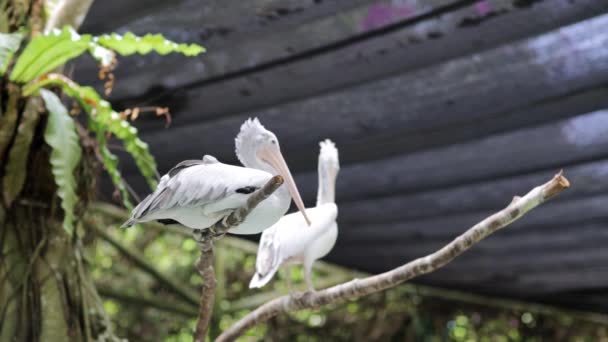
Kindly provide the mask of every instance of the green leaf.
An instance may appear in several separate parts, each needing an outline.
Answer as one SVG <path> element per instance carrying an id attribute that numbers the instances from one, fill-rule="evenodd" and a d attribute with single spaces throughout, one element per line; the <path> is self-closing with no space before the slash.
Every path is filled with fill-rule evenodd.
<path id="1" fill-rule="evenodd" d="M 177 51 L 187 56 L 195 56 L 205 51 L 202 46 L 195 44 L 179 44 L 168 40 L 159 34 L 150 34 L 140 37 L 130 33 L 123 35 L 114 34 L 96 37 L 86 34 L 81 36 L 68 25 L 61 30 L 56 29 L 47 34 L 39 35 L 33 38 L 19 57 L 10 76 L 11 81 L 26 83 L 45 74 L 87 51 L 104 66 L 109 66 L 114 58 L 113 50 L 122 55 L 129 55 L 134 53 L 145 54 L 154 51 L 162 55 Z M 2 69 L 2 59 L 0 51 L 0 72 Z M 2 45 L 0 36 L 0 50 Z"/>
<path id="2" fill-rule="evenodd" d="M 27 86 L 24 90 L 24 94 L 32 94 L 43 86 L 52 85 L 59 85 L 67 95 L 77 100 L 89 115 L 89 127 L 96 135 L 104 165 L 114 184 L 120 192 L 123 199 L 123 203 L 127 208 L 131 207 L 127 190 L 118 168 L 118 159 L 107 147 L 106 134 L 111 133 L 121 140 L 127 151 L 133 158 L 140 171 L 152 189 L 157 186 L 156 175 L 157 166 L 154 158 L 148 149 L 148 145 L 138 137 L 136 128 L 130 125 L 128 121 L 112 110 L 110 104 L 106 101 L 91 87 L 84 87 L 79 85 L 62 75 L 50 74 L 38 81 Z"/>
<path id="3" fill-rule="evenodd" d="M 10 150 L 3 180 L 3 194 L 4 202 L 8 208 L 17 196 L 18 196 L 23 188 L 28 170 L 27 165 L 31 143 L 32 142 L 35 130 L 40 117 L 40 111 L 42 105 L 39 97 L 30 97 L 27 102 L 19 125 L 17 130 L 17 134 Z"/>
<path id="4" fill-rule="evenodd" d="M 107 101 L 100 100 L 96 108 L 96 113 L 91 118 L 98 122 L 103 129 L 113 134 L 122 141 L 125 148 L 135 161 L 138 168 L 146 180 L 151 189 L 155 189 L 157 185 L 156 176 L 156 163 L 154 158 L 149 151 L 147 144 L 140 139 L 137 134 L 138 132 L 136 128 L 129 124 L 129 122 L 114 111 L 112 109 Z"/>
<path id="5" fill-rule="evenodd" d="M 13 137 L 15 128 L 17 124 L 18 118 L 19 108 L 18 108 L 20 96 L 18 88 L 9 84 L 8 89 L 8 97 L 5 106 L 6 109 L 0 118 L 0 160 L 4 160 L 4 154 L 8 147 Z"/>
<path id="6" fill-rule="evenodd" d="M 92 38 L 90 35 L 80 35 L 74 31 L 71 27 L 67 26 L 62 30 L 52 30 L 49 34 L 39 35 L 33 38 L 20 55 L 10 76 L 11 81 L 26 83 L 62 65 L 71 59 L 79 56 L 89 48 Z"/>
<path id="7" fill-rule="evenodd" d="M 14 33 L 10 34 L 0 33 L 0 76 L 4 75 L 9 64 L 15 51 L 17 51 L 24 36 L 22 33 Z"/>
<path id="8" fill-rule="evenodd" d="M 76 132 L 74 121 L 69 115 L 67 110 L 56 95 L 51 91 L 44 89 L 40 89 L 40 93 L 49 112 L 49 116 L 44 134 L 44 138 L 46 142 L 52 149 L 50 157 L 51 168 L 54 176 L 58 194 L 61 200 L 61 206 L 64 211 L 64 220 L 63 225 L 65 230 L 70 234 L 73 232 L 74 212 L 74 207 L 78 200 L 76 192 L 76 183 L 74 172 L 80 161 L 82 152 L 79 143 L 79 138 Z"/>
<path id="9" fill-rule="evenodd" d="M 107 142 L 105 135 L 105 131 L 102 125 L 97 121 L 93 119 L 93 116 L 89 116 L 89 127 L 96 135 L 98 145 L 103 164 L 106 171 L 109 175 L 115 187 L 120 192 L 122 203 L 127 209 L 131 210 L 133 206 L 129 199 L 129 194 L 120 171 L 118 169 L 118 158 L 108 149 Z"/>
<path id="10" fill-rule="evenodd" d="M 97 38 L 97 43 L 100 45 L 115 51 L 121 55 L 130 55 L 136 53 L 144 55 L 154 51 L 162 55 L 165 55 L 172 52 L 178 52 L 188 56 L 195 56 L 205 51 L 202 46 L 195 44 L 180 44 L 167 40 L 160 34 L 148 34 L 142 37 L 139 37 L 130 32 L 121 36 L 115 33 L 108 35 L 103 35 Z"/>

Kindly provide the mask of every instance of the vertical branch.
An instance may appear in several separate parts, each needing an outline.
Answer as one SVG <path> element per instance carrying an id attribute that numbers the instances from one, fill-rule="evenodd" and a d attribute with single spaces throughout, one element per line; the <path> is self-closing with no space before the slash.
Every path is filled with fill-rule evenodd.
<path id="1" fill-rule="evenodd" d="M 250 196 L 242 207 L 236 209 L 232 213 L 205 230 L 202 238 L 199 242 L 199 247 L 201 251 L 201 255 L 197 261 L 196 266 L 204 282 L 202 288 L 199 306 L 199 313 L 194 338 L 194 342 L 204 342 L 206 338 L 213 311 L 216 283 L 214 271 L 213 246 L 213 239 L 221 237 L 227 233 L 230 228 L 237 226 L 242 223 L 252 210 L 281 186 L 285 180 L 280 176 L 273 176 L 265 185 Z"/>
<path id="2" fill-rule="evenodd" d="M 214 271 L 213 244 L 212 239 L 207 238 L 198 243 L 201 253 L 198 260 L 197 259 L 196 267 L 200 274 L 203 281 L 200 300 L 198 319 L 195 332 L 194 342 L 204 342 L 206 337 L 213 310 L 216 282 Z"/>

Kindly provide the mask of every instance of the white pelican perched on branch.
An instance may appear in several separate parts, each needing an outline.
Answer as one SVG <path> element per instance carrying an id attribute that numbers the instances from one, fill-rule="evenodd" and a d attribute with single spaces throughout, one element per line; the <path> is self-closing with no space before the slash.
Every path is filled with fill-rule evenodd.
<path id="1" fill-rule="evenodd" d="M 299 263 L 303 264 L 307 286 L 310 291 L 314 291 L 311 275 L 312 267 L 314 261 L 323 257 L 329 253 L 336 242 L 338 231 L 336 220 L 338 211 L 335 201 L 335 183 L 339 168 L 338 151 L 332 141 L 326 140 L 320 143 L 320 151 L 318 165 L 318 173 L 319 181 L 316 207 L 306 209 L 307 214 L 311 217 L 313 222 L 307 229 L 305 220 L 296 212 L 283 217 L 271 227 L 263 232 L 258 249 L 256 264 L 256 272 L 250 283 L 249 288 L 260 288 L 270 281 L 281 265 L 289 265 Z"/>
<path id="2" fill-rule="evenodd" d="M 266 184 L 277 173 L 285 179 L 286 186 L 282 186 L 268 198 L 260 203 L 240 224 L 230 229 L 229 233 L 240 234 L 257 234 L 269 227 L 282 217 L 289 208 L 292 198 L 308 224 L 310 224 L 301 198 L 292 176 L 281 153 L 278 140 L 274 134 L 263 127 L 256 118 L 246 120 L 235 140 L 236 154 L 244 167 L 235 166 L 222 163 L 212 156 L 205 155 L 202 160 L 187 160 L 178 164 L 162 177 L 155 191 L 134 208 L 132 216 L 123 226 L 128 227 L 136 223 L 157 220 L 166 223 L 178 223 L 191 229 L 204 230 L 245 204 L 249 195 Z"/>

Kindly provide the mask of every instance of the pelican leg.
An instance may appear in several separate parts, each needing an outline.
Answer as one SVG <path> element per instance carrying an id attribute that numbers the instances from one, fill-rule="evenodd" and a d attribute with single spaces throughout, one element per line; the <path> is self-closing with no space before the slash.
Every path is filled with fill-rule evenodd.
<path id="1" fill-rule="evenodd" d="M 307 284 L 307 288 L 309 292 L 315 292 L 314 286 L 312 280 L 312 263 L 305 263 L 304 265 L 304 269 L 305 275 L 304 273 L 306 284 Z"/>
<path id="2" fill-rule="evenodd" d="M 293 285 L 291 278 L 291 266 L 290 268 L 289 266 L 284 269 L 285 280 L 290 294 L 292 295 L 297 292 Z"/>
<path id="3" fill-rule="evenodd" d="M 284 269 L 285 278 L 285 282 L 286 281 L 290 296 L 296 299 L 300 299 L 303 297 L 304 293 L 297 290 L 297 288 L 293 283 L 291 279 L 291 268 L 292 267 L 288 266 Z"/>
<path id="4" fill-rule="evenodd" d="M 193 230 L 192 231 L 192 237 L 193 237 L 195 241 L 200 242 L 206 241 L 208 239 L 212 238 L 212 235 L 209 229 L 195 229 Z"/>

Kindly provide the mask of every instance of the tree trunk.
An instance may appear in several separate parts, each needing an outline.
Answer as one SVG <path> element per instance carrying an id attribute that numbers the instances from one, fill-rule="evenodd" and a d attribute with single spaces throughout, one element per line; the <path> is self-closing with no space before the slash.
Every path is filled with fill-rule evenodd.
<path id="1" fill-rule="evenodd" d="M 47 118 L 42 100 L 38 97 L 22 98 L 20 86 L 9 83 L 5 77 L 0 79 L 0 175 L 2 187 L 2 204 L 0 208 L 0 341 L 80 341 L 113 339 L 109 322 L 103 311 L 102 304 L 83 259 L 83 236 L 86 232 L 78 222 L 73 236 L 69 236 L 63 228 L 63 215 L 49 161 L 50 147 L 44 142 L 43 135 Z M 9 0 L 0 2 L 0 18 L 8 18 L 0 29 L 10 32 L 26 26 L 32 32 L 39 31 L 44 23 L 42 19 L 42 0 Z M 83 146 L 83 158 L 76 172 L 80 200 L 76 214 L 80 218 L 94 192 L 97 169 L 90 146 Z M 81 143 L 86 141 L 84 134 Z"/>

